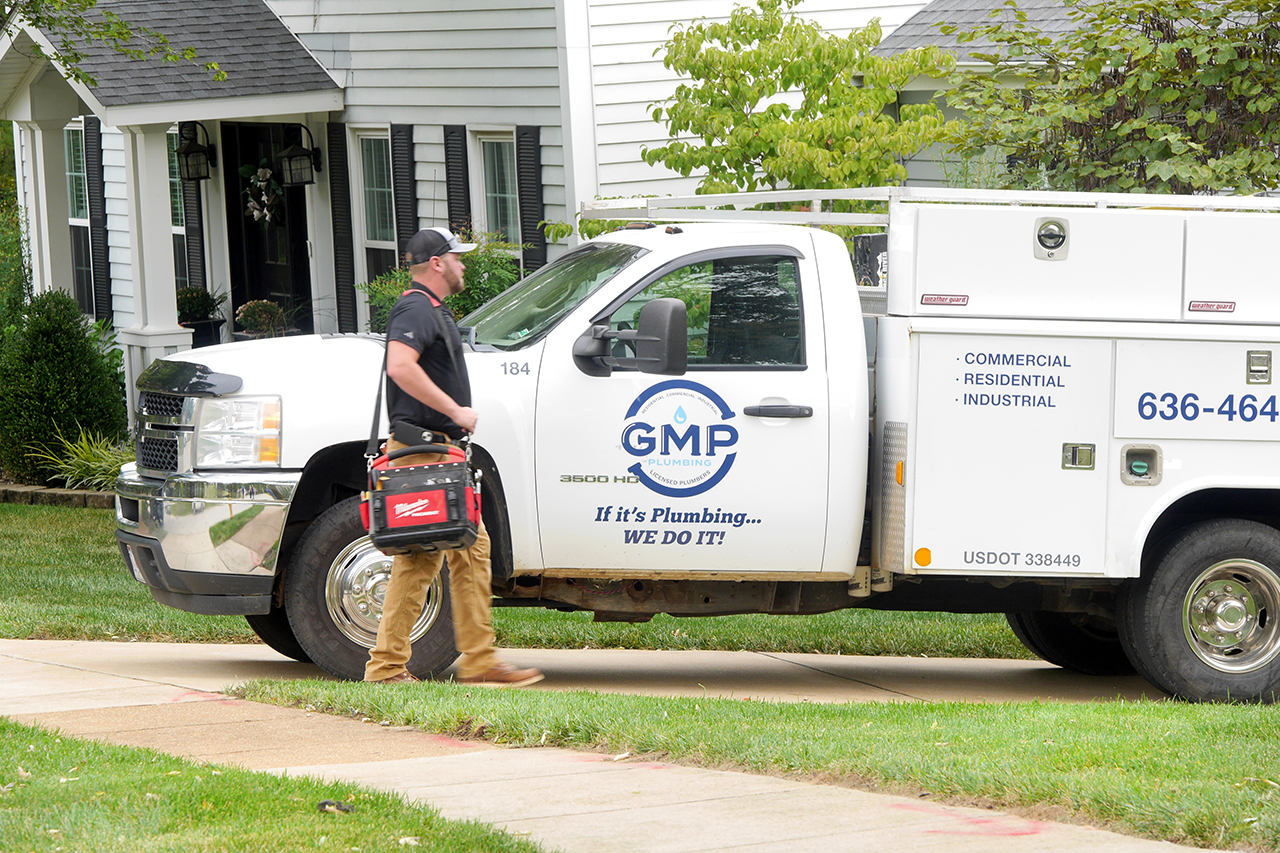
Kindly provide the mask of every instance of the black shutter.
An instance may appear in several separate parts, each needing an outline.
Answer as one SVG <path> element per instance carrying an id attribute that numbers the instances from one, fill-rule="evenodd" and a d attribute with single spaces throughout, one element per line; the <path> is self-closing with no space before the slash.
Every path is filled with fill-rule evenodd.
<path id="1" fill-rule="evenodd" d="M 202 203 L 199 181 L 181 181 L 184 214 L 188 285 L 206 288 Z M 197 131 L 195 122 L 180 122 L 179 127 L 179 144 L 191 140 L 196 141 Z"/>
<path id="2" fill-rule="evenodd" d="M 416 187 L 413 151 L 412 126 L 392 124 L 390 130 L 393 192 L 398 251 L 398 259 L 403 259 L 407 249 L 407 242 L 418 230 Z"/>
<path id="3" fill-rule="evenodd" d="M 90 245 L 94 314 L 96 320 L 111 319 L 113 315 L 110 275 L 102 152 L 101 122 L 97 117 L 84 117 L 83 130 L 89 216 Z"/>
<path id="4" fill-rule="evenodd" d="M 339 332 L 356 332 L 357 324 L 353 235 L 347 141 L 345 125 L 341 123 L 329 123 L 327 127 L 328 143 L 328 165 L 334 246 L 334 267 L 336 304 Z"/>
<path id="5" fill-rule="evenodd" d="M 445 125 L 444 132 L 447 200 L 450 228 L 455 231 L 470 230 L 471 224 L 470 188 L 468 172 L 466 129 L 464 125 Z"/>
<path id="6" fill-rule="evenodd" d="M 525 273 L 538 269 L 547 263 L 547 253 L 545 235 L 540 224 L 544 220 L 543 193 L 541 174 L 540 128 L 536 126 L 517 126 L 515 138 L 519 211 Z"/>

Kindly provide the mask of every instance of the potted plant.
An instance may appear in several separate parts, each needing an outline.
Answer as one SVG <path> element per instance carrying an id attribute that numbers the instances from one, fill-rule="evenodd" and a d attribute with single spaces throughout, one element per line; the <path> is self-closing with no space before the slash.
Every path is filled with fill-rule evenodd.
<path id="1" fill-rule="evenodd" d="M 193 348 L 217 344 L 221 341 L 220 330 L 225 321 L 222 311 L 227 298 L 225 293 L 212 293 L 203 287 L 187 286 L 176 290 L 178 315 L 180 325 L 193 330 L 192 343 Z"/>
<path id="2" fill-rule="evenodd" d="M 236 311 L 236 320 L 242 331 L 236 333 L 237 338 L 244 339 L 283 336 L 289 325 L 284 308 L 274 301 L 260 299 L 244 303 Z"/>

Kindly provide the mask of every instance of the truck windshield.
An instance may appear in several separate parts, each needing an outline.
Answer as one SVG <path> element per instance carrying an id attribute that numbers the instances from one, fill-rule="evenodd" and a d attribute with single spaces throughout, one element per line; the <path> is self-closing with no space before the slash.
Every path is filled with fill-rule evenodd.
<path id="1" fill-rule="evenodd" d="M 641 247 L 619 243 L 590 243 L 576 249 L 536 272 L 465 317 L 459 325 L 473 328 L 476 343 L 489 345 L 502 350 L 516 350 L 533 343 L 591 294 L 636 259 L 649 251 Z"/>

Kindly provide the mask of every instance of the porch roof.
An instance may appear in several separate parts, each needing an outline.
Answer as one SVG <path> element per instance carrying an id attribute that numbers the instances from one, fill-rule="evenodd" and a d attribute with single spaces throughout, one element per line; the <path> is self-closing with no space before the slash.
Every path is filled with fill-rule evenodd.
<path id="1" fill-rule="evenodd" d="M 201 119 L 222 119 L 343 110 L 343 88 L 262 0 L 219 0 L 215 3 L 193 4 L 185 0 L 99 0 L 95 12 L 110 11 L 129 23 L 145 25 L 166 35 L 174 49 L 195 48 L 196 62 L 165 62 L 158 58 L 131 59 L 96 41 L 86 46 L 82 69 L 96 78 L 95 86 L 68 83 L 90 111 L 112 126 Z M 0 46 L 0 103 L 11 104 L 36 65 L 25 46 L 36 43 L 50 51 L 45 34 L 27 28 Z M 219 82 L 202 66 L 215 61 L 228 78 Z"/>

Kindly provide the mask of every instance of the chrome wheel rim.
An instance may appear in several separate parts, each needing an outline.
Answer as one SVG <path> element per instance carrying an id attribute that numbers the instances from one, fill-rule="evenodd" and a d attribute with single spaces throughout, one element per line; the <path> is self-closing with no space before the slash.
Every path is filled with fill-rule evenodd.
<path id="1" fill-rule="evenodd" d="M 365 648 L 372 648 L 375 644 L 393 560 L 376 549 L 367 535 L 350 543 L 334 560 L 328 572 L 325 588 L 325 604 L 330 618 L 341 633 L 353 642 Z M 442 601 L 442 581 L 437 575 L 428 590 L 422 613 L 410 633 L 410 642 L 415 641 L 426 633 L 438 617 Z"/>
<path id="2" fill-rule="evenodd" d="M 1190 586 L 1183 604 L 1184 634 L 1195 654 L 1210 667 L 1223 672 L 1238 673 L 1253 671 L 1268 664 L 1280 654 L 1280 579 L 1266 566 L 1250 560 L 1227 560 L 1206 568 Z"/>

